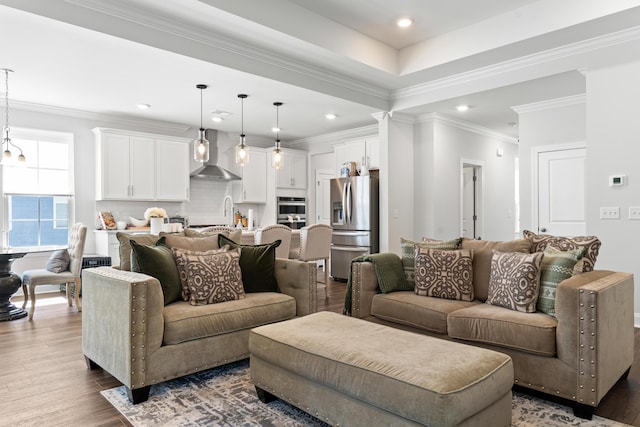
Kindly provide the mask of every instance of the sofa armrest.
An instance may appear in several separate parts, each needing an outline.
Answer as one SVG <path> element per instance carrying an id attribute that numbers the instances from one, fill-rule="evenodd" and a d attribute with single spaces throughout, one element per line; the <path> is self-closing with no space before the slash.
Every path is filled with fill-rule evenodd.
<path id="1" fill-rule="evenodd" d="M 296 316 L 302 316 L 313 313 L 317 311 L 317 265 L 313 262 L 307 262 L 290 259 L 276 258 L 275 267 L 275 275 L 280 291 L 295 298 L 296 302 Z"/>
<path id="2" fill-rule="evenodd" d="M 578 389 L 576 400 L 580 403 L 595 406 L 600 400 L 632 364 L 634 355 L 634 279 L 633 274 L 600 270 L 581 274 L 568 279 L 559 284 L 556 294 L 556 315 L 558 320 L 557 339 L 558 357 L 569 366 L 576 365 Z"/>
<path id="3" fill-rule="evenodd" d="M 82 270 L 83 286 L 82 341 L 83 352 L 86 357 L 106 370 L 128 387 L 132 389 L 146 386 L 145 373 L 146 358 L 161 346 L 164 332 L 163 311 L 164 306 L 162 289 L 158 280 L 148 275 L 118 270 L 111 267 L 100 267 Z"/>
<path id="4" fill-rule="evenodd" d="M 377 276 L 375 270 L 374 264 L 365 260 L 364 262 L 351 262 L 351 317 L 364 318 L 371 316 L 371 308 L 374 295 L 379 292 L 379 288 Z"/>

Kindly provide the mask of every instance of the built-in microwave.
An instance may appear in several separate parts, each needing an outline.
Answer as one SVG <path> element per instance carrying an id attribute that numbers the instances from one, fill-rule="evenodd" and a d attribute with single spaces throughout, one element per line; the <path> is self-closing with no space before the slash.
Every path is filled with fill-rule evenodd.
<path id="1" fill-rule="evenodd" d="M 277 223 L 287 225 L 292 228 L 301 228 L 306 225 L 306 198 L 302 197 L 278 197 L 277 202 Z"/>

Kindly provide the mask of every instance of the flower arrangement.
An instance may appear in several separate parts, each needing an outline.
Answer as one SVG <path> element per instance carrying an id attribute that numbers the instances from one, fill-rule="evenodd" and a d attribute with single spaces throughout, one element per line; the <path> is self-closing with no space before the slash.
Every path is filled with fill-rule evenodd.
<path id="1" fill-rule="evenodd" d="M 151 218 L 166 218 L 167 216 L 165 209 L 156 207 L 152 207 L 147 209 L 144 214 L 145 219 L 149 220 Z"/>

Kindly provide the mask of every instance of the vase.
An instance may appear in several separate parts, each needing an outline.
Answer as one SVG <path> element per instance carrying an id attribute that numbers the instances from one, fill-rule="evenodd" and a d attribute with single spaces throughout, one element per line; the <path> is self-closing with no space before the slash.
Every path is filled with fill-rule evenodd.
<path id="1" fill-rule="evenodd" d="M 150 233 L 153 234 L 157 235 L 162 231 L 162 227 L 164 222 L 164 218 L 157 217 L 154 217 L 150 218 Z"/>

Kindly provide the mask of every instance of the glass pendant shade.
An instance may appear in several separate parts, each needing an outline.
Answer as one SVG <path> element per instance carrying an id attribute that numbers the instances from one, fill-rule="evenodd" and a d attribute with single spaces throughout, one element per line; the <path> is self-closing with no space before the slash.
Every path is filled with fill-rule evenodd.
<path id="1" fill-rule="evenodd" d="M 276 171 L 282 168 L 284 163 L 283 154 L 280 147 L 279 130 L 280 132 L 279 123 L 279 107 L 284 104 L 281 102 L 274 102 L 273 105 L 276 106 L 276 125 L 274 129 L 277 129 L 276 134 L 275 146 L 272 155 L 272 166 Z"/>
<path id="2" fill-rule="evenodd" d="M 249 163 L 250 158 L 248 146 L 245 143 L 245 135 L 240 135 L 240 143 L 236 146 L 235 151 L 235 163 L 243 167 Z"/>
<path id="3" fill-rule="evenodd" d="M 209 86 L 203 84 L 199 84 L 195 87 L 200 90 L 200 126 L 199 130 L 198 137 L 194 142 L 194 160 L 201 162 L 207 162 L 209 159 L 209 141 L 205 137 L 205 131 L 202 125 L 202 91 Z"/>
<path id="4" fill-rule="evenodd" d="M 205 137 L 204 129 L 200 127 L 198 138 L 194 142 L 194 160 L 202 162 L 207 162 L 209 159 L 209 141 Z"/>

